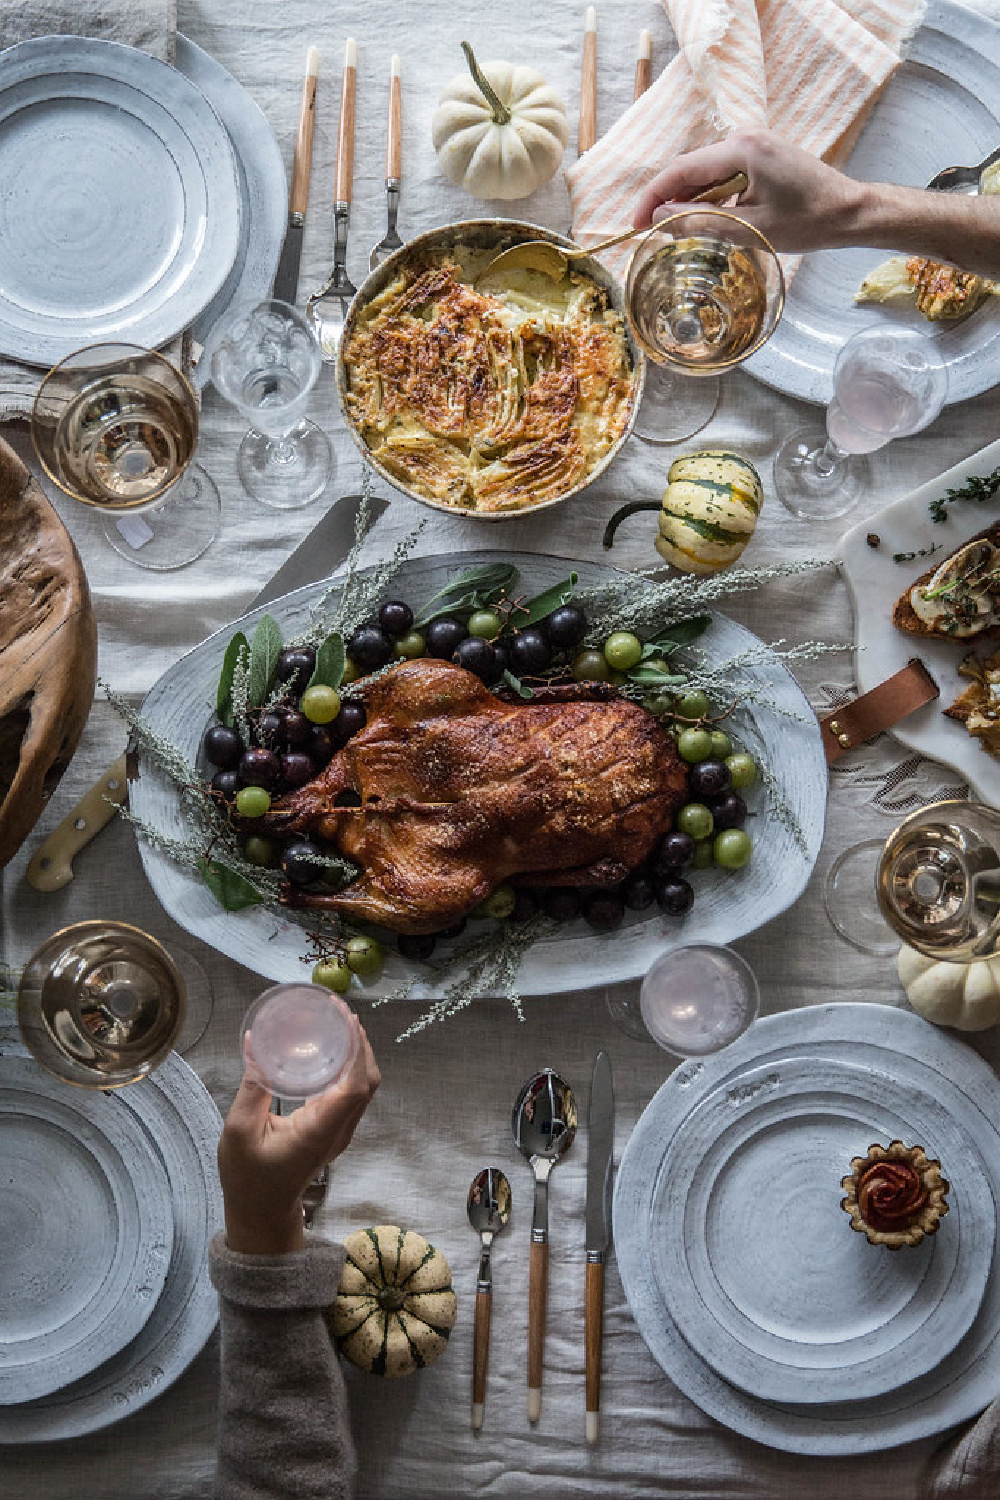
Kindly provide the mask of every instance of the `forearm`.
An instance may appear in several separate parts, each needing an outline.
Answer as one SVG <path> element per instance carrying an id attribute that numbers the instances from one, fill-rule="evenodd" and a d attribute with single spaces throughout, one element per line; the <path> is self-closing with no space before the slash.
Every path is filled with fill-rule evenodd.
<path id="1" fill-rule="evenodd" d="M 842 221 L 828 226 L 838 245 L 860 245 L 945 261 L 990 278 L 1000 279 L 1000 196 L 938 193 L 890 184 L 858 184 L 856 198 Z"/>

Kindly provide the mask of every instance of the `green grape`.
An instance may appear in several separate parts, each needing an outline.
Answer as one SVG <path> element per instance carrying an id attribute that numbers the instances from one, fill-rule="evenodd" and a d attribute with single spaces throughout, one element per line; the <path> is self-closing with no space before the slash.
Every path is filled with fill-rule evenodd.
<path id="1" fill-rule="evenodd" d="M 692 690 L 679 697 L 675 704 L 675 712 L 681 717 L 686 719 L 697 720 L 706 716 L 711 708 L 707 695 L 701 690 Z"/>
<path id="2" fill-rule="evenodd" d="M 513 888 L 508 884 L 501 884 L 484 900 L 476 905 L 470 914 L 475 918 L 481 918 L 504 919 L 509 917 L 514 908 L 516 901 L 516 894 Z"/>
<path id="3" fill-rule="evenodd" d="M 713 730 L 710 734 L 712 744 L 711 759 L 726 760 L 733 752 L 732 742 L 728 734 L 720 730 Z"/>
<path id="4" fill-rule="evenodd" d="M 346 961 L 350 970 L 360 978 L 376 977 L 381 971 L 384 961 L 382 946 L 373 938 L 359 934 L 349 939 L 346 945 Z"/>
<path id="5" fill-rule="evenodd" d="M 270 796 L 266 789 L 249 785 L 238 792 L 236 798 L 236 809 L 241 816 L 249 818 L 261 817 L 267 813 L 271 804 Z"/>
<path id="6" fill-rule="evenodd" d="M 752 851 L 752 839 L 741 827 L 722 831 L 715 838 L 713 848 L 715 862 L 722 867 L 731 870 L 743 868 L 749 861 Z"/>
<path id="7" fill-rule="evenodd" d="M 712 867 L 714 860 L 713 849 L 711 837 L 697 840 L 691 866 L 696 870 L 702 870 Z"/>
<path id="8" fill-rule="evenodd" d="M 702 803 L 688 803 L 683 806 L 678 813 L 676 821 L 678 830 L 688 834 L 698 842 L 708 839 L 712 835 L 714 828 L 714 820 L 710 809 Z"/>
<path id="9" fill-rule="evenodd" d="M 673 711 L 673 701 L 667 694 L 661 693 L 647 695 L 643 701 L 643 707 L 658 719 Z"/>
<path id="10" fill-rule="evenodd" d="M 273 866 L 276 862 L 276 846 L 271 840 L 257 835 L 251 835 L 244 841 L 243 852 L 246 859 L 250 864 L 264 868 Z"/>
<path id="11" fill-rule="evenodd" d="M 585 650 L 577 655 L 572 664 L 572 672 L 575 679 L 579 681 L 607 681 L 609 677 L 609 667 L 603 652 L 592 650 Z"/>
<path id="12" fill-rule="evenodd" d="M 326 685 L 317 685 L 307 689 L 300 701 L 300 708 L 305 717 L 315 724 L 326 724 L 332 722 L 340 711 L 341 703 L 340 697 L 336 690 Z"/>
<path id="13" fill-rule="evenodd" d="M 426 655 L 426 643 L 423 635 L 416 631 L 412 630 L 395 641 L 394 648 L 396 656 L 405 659 L 415 659 Z"/>
<path id="14" fill-rule="evenodd" d="M 342 685 L 346 685 L 358 680 L 360 674 L 356 664 L 348 654 L 345 659 L 342 677 Z"/>
<path id="15" fill-rule="evenodd" d="M 344 960 L 336 958 L 318 961 L 312 972 L 312 982 L 338 993 L 346 993 L 350 987 L 352 979 L 352 971 Z"/>
<path id="16" fill-rule="evenodd" d="M 603 650 L 606 661 L 611 668 L 620 671 L 627 671 L 640 661 L 642 654 L 642 643 L 634 633 L 626 631 L 615 631 L 605 641 Z"/>
<path id="17" fill-rule="evenodd" d="M 492 641 L 498 636 L 502 627 L 502 622 L 500 618 L 495 612 L 488 610 L 476 610 L 471 616 L 468 622 L 467 628 L 470 635 L 480 637 Z"/>
<path id="18" fill-rule="evenodd" d="M 753 757 L 746 753 L 739 752 L 726 757 L 726 763 L 731 773 L 731 782 L 733 790 L 740 790 L 751 786 L 756 779 L 757 769 Z"/>
<path id="19" fill-rule="evenodd" d="M 712 752 L 711 736 L 708 731 L 701 729 L 688 728 L 681 731 L 677 741 L 678 752 L 682 759 L 688 763 L 693 764 L 708 759 Z"/>

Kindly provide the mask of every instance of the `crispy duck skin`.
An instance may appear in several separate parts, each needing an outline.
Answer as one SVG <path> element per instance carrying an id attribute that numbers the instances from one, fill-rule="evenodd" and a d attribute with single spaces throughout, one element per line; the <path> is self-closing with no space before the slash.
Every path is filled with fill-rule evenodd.
<path id="1" fill-rule="evenodd" d="M 504 702 L 466 670 L 442 660 L 422 659 L 402 664 L 372 684 L 365 695 L 368 722 L 311 782 L 276 800 L 257 826 L 270 835 L 313 834 L 363 867 L 358 880 L 340 892 L 288 890 L 289 905 L 331 910 L 410 934 L 434 933 L 454 923 L 506 879 L 533 884 L 614 884 L 645 859 L 686 798 L 686 773 L 669 736 L 648 712 L 598 684 L 549 690 L 528 701 Z M 360 795 L 362 806 L 336 806 L 345 791 Z"/>

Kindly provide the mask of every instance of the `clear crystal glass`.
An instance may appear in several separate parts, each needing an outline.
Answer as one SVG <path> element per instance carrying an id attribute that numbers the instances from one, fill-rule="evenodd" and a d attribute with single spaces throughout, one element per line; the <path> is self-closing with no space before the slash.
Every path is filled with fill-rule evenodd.
<path id="1" fill-rule="evenodd" d="M 710 1054 L 729 1044 L 747 1029 L 759 1012 L 759 991 L 755 975 L 744 959 L 727 947 L 708 944 L 690 944 L 673 948 L 656 960 L 641 983 L 640 998 L 641 1015 L 651 1038 L 672 1055 L 683 1057 Z"/>
<path id="2" fill-rule="evenodd" d="M 307 983 L 289 983 L 273 986 L 261 994 L 248 1011 L 243 1024 L 243 1049 L 247 1070 L 276 1096 L 300 1100 L 322 1092 L 337 1080 L 353 1059 L 357 1045 L 352 1012 L 343 999 L 320 986 Z"/>

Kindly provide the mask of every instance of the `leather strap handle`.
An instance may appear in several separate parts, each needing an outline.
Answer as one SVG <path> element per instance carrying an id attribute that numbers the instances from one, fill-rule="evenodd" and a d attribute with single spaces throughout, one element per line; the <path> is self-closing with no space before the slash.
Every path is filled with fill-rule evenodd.
<path id="1" fill-rule="evenodd" d="M 820 719 L 827 762 L 832 764 L 853 748 L 893 725 L 920 707 L 939 697 L 939 688 L 920 658 L 911 658 L 907 665 L 878 686 Z"/>

